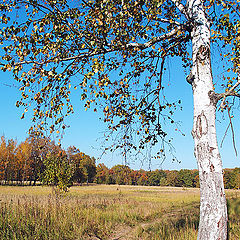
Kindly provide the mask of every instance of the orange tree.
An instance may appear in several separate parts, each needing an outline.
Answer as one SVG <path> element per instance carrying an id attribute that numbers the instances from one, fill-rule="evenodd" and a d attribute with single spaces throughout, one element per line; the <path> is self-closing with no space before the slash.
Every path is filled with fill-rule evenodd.
<path id="1" fill-rule="evenodd" d="M 7 141 L 5 137 L 3 136 L 1 136 L 0 145 L 0 179 L 1 181 L 4 180 L 5 172 L 5 170 L 7 162 Z"/>
<path id="2" fill-rule="evenodd" d="M 26 181 L 30 179 L 32 174 L 32 168 L 31 170 L 32 162 L 31 154 L 32 150 L 32 147 L 29 141 L 29 139 L 24 140 L 26 141 L 20 143 L 17 147 L 16 154 L 16 158 L 18 163 L 18 167 L 17 171 L 19 172 L 19 181 Z"/>
<path id="3" fill-rule="evenodd" d="M 4 180 L 4 181 L 9 183 L 11 181 L 18 180 L 18 176 L 19 172 L 18 170 L 19 164 L 16 156 L 17 148 L 17 143 L 15 140 L 11 139 L 7 140 L 4 136 L 2 136 L 0 142 L 0 180 Z"/>
<path id="4" fill-rule="evenodd" d="M 109 170 L 105 165 L 104 163 L 101 163 L 97 165 L 96 170 L 95 182 L 99 184 L 106 184 L 106 181 Z"/>
<path id="5" fill-rule="evenodd" d="M 181 57 L 184 66 L 190 72 L 187 78 L 193 89 L 194 108 L 193 135 L 195 146 L 195 155 L 198 163 L 201 194 L 200 221 L 198 239 L 227 239 L 227 210 L 223 182 L 222 163 L 217 144 L 215 121 L 217 106 L 223 111 L 227 110 L 230 121 L 232 117 L 231 107 L 235 104 L 234 98 L 239 97 L 239 42 L 239 16 L 240 2 L 233 0 L 150 0 L 118 0 L 114 1 L 104 0 L 83 0 L 79 1 L 61 0 L 4 0 L 0 7 L 1 13 L 1 35 L 0 40 L 3 44 L 2 71 L 11 70 L 15 78 L 21 85 L 22 99 L 17 102 L 17 106 L 24 106 L 24 113 L 33 108 L 33 121 L 40 130 L 50 129 L 52 131 L 66 128 L 63 118 L 74 111 L 70 99 L 71 86 L 79 89 L 86 108 L 93 107 L 97 112 L 98 98 L 104 107 L 105 120 L 108 124 L 110 134 L 118 130 L 122 135 L 113 147 L 122 147 L 125 153 L 133 150 L 142 151 L 146 144 L 154 145 L 160 141 L 159 157 L 164 157 L 164 147 L 168 141 L 162 123 L 164 119 L 174 123 L 172 117 L 173 111 L 179 102 L 168 103 L 163 96 L 165 60 L 172 57 Z M 214 46 L 220 46 L 222 53 L 217 58 L 225 57 L 229 62 L 222 84 L 222 89 L 216 88 L 218 83 L 212 74 L 211 53 Z M 133 138 L 133 131 L 139 138 Z"/>

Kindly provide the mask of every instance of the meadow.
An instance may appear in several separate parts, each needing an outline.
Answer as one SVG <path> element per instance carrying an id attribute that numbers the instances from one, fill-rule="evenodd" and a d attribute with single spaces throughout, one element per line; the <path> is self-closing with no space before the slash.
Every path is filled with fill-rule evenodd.
<path id="1" fill-rule="evenodd" d="M 88 186 L 78 186 L 70 188 L 68 193 L 60 194 L 55 189 L 50 187 L 36 186 L 23 187 L 17 186 L 0 186 L 0 235 L 2 240 L 21 239 L 31 240 L 34 239 L 39 240 L 43 239 L 78 240 L 76 239 L 91 240 L 105 239 L 114 240 L 141 239 L 172 240 L 176 239 L 181 240 L 191 240 L 197 238 L 197 232 L 199 213 L 199 189 L 191 188 L 158 187 L 140 186 L 97 185 L 92 185 Z M 229 239 L 240 239 L 240 190 L 227 190 L 227 194 L 229 214 Z"/>

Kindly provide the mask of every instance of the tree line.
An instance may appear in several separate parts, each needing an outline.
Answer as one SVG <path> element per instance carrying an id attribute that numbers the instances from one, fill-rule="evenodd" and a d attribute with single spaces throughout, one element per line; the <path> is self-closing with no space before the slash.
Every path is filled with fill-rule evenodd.
<path id="1" fill-rule="evenodd" d="M 74 184 L 92 183 L 103 184 L 134 185 L 161 186 L 186 187 L 199 187 L 199 175 L 198 170 L 180 169 L 182 170 L 161 170 L 147 171 L 142 169 L 138 170 L 134 170 L 125 165 L 116 165 L 109 169 L 104 163 L 96 164 L 96 159 L 87 155 L 74 146 L 67 147 L 67 150 L 62 149 L 60 145 L 56 144 L 48 138 L 32 133 L 26 140 L 18 144 L 16 139 L 6 139 L 3 135 L 0 140 L 0 178 L 1 184 L 15 184 L 22 185 L 26 184 L 33 185 L 39 184 L 54 185 L 60 187 L 60 189 L 65 190 Z M 225 188 L 232 189 L 240 189 L 240 167 L 233 169 L 224 169 L 224 180 Z"/>
<path id="2" fill-rule="evenodd" d="M 153 171 L 147 171 L 142 169 L 138 170 L 131 170 L 128 166 L 124 165 L 116 165 L 109 169 L 102 163 L 97 165 L 96 171 L 95 182 L 101 184 L 108 184 L 131 185 L 136 185 L 159 186 L 187 187 L 199 187 L 199 173 L 197 169 L 191 170 L 187 169 L 175 170 L 161 170 L 157 169 Z M 224 180 L 225 188 L 232 189 L 240 189 L 240 168 L 235 168 L 233 169 L 224 169 Z"/>
<path id="3" fill-rule="evenodd" d="M 65 190 L 74 183 L 93 182 L 96 172 L 95 158 L 85 154 L 75 147 L 73 146 L 68 147 L 67 150 L 62 149 L 60 145 L 57 144 L 49 138 L 41 136 L 32 132 L 26 140 L 18 144 L 17 140 L 12 139 L 8 139 L 4 136 L 1 136 L 0 141 L 0 184 L 12 184 L 23 185 L 27 184 L 32 185 L 40 184 L 55 185 L 59 187 L 60 189 Z"/>

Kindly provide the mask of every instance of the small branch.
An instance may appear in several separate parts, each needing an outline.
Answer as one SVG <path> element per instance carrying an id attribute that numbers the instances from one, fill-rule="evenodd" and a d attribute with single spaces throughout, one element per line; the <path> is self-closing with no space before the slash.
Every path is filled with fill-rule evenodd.
<path id="1" fill-rule="evenodd" d="M 220 109 L 223 109 L 224 107 L 225 101 L 228 96 L 232 96 L 239 97 L 240 99 L 240 94 L 236 92 L 235 93 L 235 89 L 240 85 L 240 80 L 238 77 L 238 80 L 236 84 L 230 88 L 230 90 L 225 93 L 219 94 L 218 95 L 218 100 L 222 99 L 223 97 L 222 103 L 221 101 Z"/>
<path id="2" fill-rule="evenodd" d="M 182 24 L 176 21 L 172 20 L 165 19 L 161 18 L 157 18 L 154 20 L 159 21 L 165 23 L 176 24 L 174 25 L 181 26 Z"/>
<path id="3" fill-rule="evenodd" d="M 231 127 L 232 134 L 232 138 L 234 150 L 237 157 L 237 151 L 235 142 L 235 138 L 233 126 L 230 113 L 230 108 L 228 108 L 228 114 L 230 123 L 229 123 Z"/>
<path id="4" fill-rule="evenodd" d="M 162 59 L 160 73 L 159 83 L 158 92 L 158 100 L 159 106 L 161 106 L 159 97 L 161 88 L 162 88 L 162 78 L 164 66 L 165 60 L 165 54 L 163 54 Z"/>
<path id="5" fill-rule="evenodd" d="M 32 64 L 43 65 L 52 62 L 56 62 L 54 61 L 58 60 L 58 62 L 69 61 L 79 59 L 90 57 L 104 53 L 115 51 L 116 50 L 110 49 L 105 49 L 104 51 L 102 50 L 98 52 L 83 53 L 75 56 L 64 58 L 62 58 L 62 59 L 58 57 L 52 58 L 48 60 L 43 62 L 31 61 L 24 61 L 16 63 L 12 66 L 16 66 L 26 64 Z"/>
<path id="6" fill-rule="evenodd" d="M 49 8 L 45 5 L 41 5 L 43 4 L 38 3 L 35 1 L 21 1 L 18 3 L 22 3 L 28 5 L 29 4 L 33 6 L 33 7 L 37 7 L 39 10 L 43 12 L 42 9 L 45 9 L 54 14 L 54 11 L 53 13 L 52 9 Z"/>
<path id="7" fill-rule="evenodd" d="M 230 122 L 225 132 L 222 140 L 220 146 L 222 148 L 223 143 L 227 134 L 228 130 L 230 126 Z"/>
<path id="8" fill-rule="evenodd" d="M 238 79 L 237 83 L 233 86 L 231 88 L 228 92 L 229 94 L 229 92 L 232 93 L 240 84 L 240 79 L 238 76 L 237 80 Z"/>
<path id="9" fill-rule="evenodd" d="M 13 87 L 16 88 L 20 88 L 15 85 L 13 83 L 12 85 L 4 83 L 0 83 L 3 85 L 11 88 Z"/>
<path id="10" fill-rule="evenodd" d="M 182 29 L 182 25 L 175 28 L 171 31 L 158 37 L 156 37 L 147 42 L 142 44 L 140 43 L 128 43 L 126 46 L 126 48 L 137 47 L 141 49 L 144 49 L 150 47 L 155 44 L 159 42 L 170 38 L 175 35 L 176 35 L 177 32 Z"/>

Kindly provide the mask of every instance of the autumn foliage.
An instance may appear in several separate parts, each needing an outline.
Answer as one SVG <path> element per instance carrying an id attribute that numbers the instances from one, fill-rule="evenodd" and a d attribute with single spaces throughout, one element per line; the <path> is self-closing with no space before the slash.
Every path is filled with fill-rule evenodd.
<path id="1" fill-rule="evenodd" d="M 142 169 L 138 170 L 131 170 L 128 166 L 122 165 L 117 165 L 109 169 L 102 163 L 97 166 L 97 173 L 95 178 L 95 182 L 101 184 L 108 184 L 131 185 L 137 185 L 160 186 L 187 187 L 199 187 L 199 179 L 198 170 L 194 169 L 195 170 L 184 169 L 178 170 L 161 170 L 157 169 L 153 171 L 147 171 Z M 225 188 L 232 189 L 239 189 L 240 168 L 233 169 L 224 169 L 224 178 Z"/>
<path id="2" fill-rule="evenodd" d="M 180 187 L 199 187 L 199 179 L 198 170 L 180 169 L 182 170 L 161 170 L 157 169 L 153 171 L 147 171 L 142 169 L 138 170 L 134 170 L 125 165 L 116 165 L 109 169 L 104 163 L 100 163 L 96 166 L 96 159 L 87 155 L 74 146 L 68 147 L 66 151 L 49 139 L 45 137 L 38 137 L 37 135 L 31 134 L 26 140 L 18 144 L 16 139 L 7 139 L 2 135 L 0 142 L 0 178 L 1 184 L 7 184 L 30 185 L 43 184 L 59 186 L 61 189 L 65 190 L 74 184 L 80 185 L 84 183 L 110 184 L 127 185 L 169 186 Z M 240 189 L 240 167 L 233 169 L 224 169 L 224 180 L 225 188 L 232 189 Z"/>
<path id="3" fill-rule="evenodd" d="M 0 140 L 0 178 L 1 184 L 14 184 L 23 185 L 25 184 L 34 185 L 42 183 L 49 185 L 58 185 L 61 189 L 66 190 L 66 187 L 71 186 L 73 182 L 81 183 L 86 182 L 93 182 L 96 172 L 95 159 L 81 152 L 76 147 L 70 147 L 65 151 L 53 141 L 46 137 L 39 136 L 33 133 L 24 141 L 18 144 L 17 140 L 7 139 L 3 135 Z"/>

